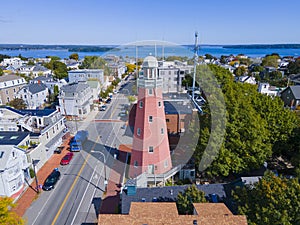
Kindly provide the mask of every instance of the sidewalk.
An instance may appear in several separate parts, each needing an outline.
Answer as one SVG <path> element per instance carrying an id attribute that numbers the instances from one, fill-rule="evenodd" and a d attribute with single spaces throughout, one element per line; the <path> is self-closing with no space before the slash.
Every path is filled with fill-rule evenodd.
<path id="1" fill-rule="evenodd" d="M 119 160 L 115 160 L 113 165 L 110 171 L 108 183 L 107 188 L 105 195 L 103 195 L 103 199 L 100 208 L 100 214 L 117 214 L 119 213 L 120 193 L 121 184 L 123 180 L 124 168 L 125 170 L 124 166 L 126 159 L 126 153 L 120 151 Z"/>
<path id="2" fill-rule="evenodd" d="M 42 167 L 37 173 L 38 183 L 42 185 L 44 181 L 54 168 L 59 167 L 61 159 L 63 158 L 67 151 L 68 144 L 69 142 L 71 137 L 69 137 L 69 138 L 65 140 L 61 146 L 65 146 L 64 147 L 61 153 L 62 154 L 53 154 L 51 157 Z M 16 201 L 17 206 L 13 209 L 19 216 L 23 216 L 25 212 L 30 206 L 33 201 L 37 198 L 38 198 L 38 194 L 35 192 L 37 191 L 32 188 L 36 188 L 36 184 L 34 179 L 33 181 L 30 185 L 23 193 L 20 198 Z M 41 189 L 40 192 L 42 191 Z"/>

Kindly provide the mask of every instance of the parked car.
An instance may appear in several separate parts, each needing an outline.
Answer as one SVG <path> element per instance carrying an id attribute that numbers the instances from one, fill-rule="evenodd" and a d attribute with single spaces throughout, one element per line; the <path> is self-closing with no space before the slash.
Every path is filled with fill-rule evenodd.
<path id="1" fill-rule="evenodd" d="M 102 111 L 106 111 L 107 107 L 106 105 L 101 105 L 103 106 L 100 106 L 99 110 Z"/>
<path id="2" fill-rule="evenodd" d="M 52 172 L 47 178 L 44 183 L 42 187 L 43 190 L 48 191 L 52 189 L 53 189 L 57 182 L 60 178 L 60 172 L 57 168 L 52 171 Z"/>
<path id="3" fill-rule="evenodd" d="M 55 155 L 56 154 L 61 154 L 62 151 L 64 147 L 62 146 L 58 147 L 54 150 Z"/>
<path id="4" fill-rule="evenodd" d="M 73 156 L 73 153 L 72 152 L 68 152 L 62 159 L 60 163 L 62 165 L 68 165 L 70 162 Z"/>
<path id="5" fill-rule="evenodd" d="M 107 105 L 108 104 L 111 102 L 111 98 L 108 98 L 106 101 Z"/>

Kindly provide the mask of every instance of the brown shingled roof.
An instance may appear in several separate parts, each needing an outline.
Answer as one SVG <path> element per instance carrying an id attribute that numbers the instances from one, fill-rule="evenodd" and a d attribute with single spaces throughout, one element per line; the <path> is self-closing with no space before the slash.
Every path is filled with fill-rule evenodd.
<path id="1" fill-rule="evenodd" d="M 152 225 L 193 225 L 193 223 L 196 219 L 198 225 L 247 225 L 246 216 L 237 216 L 232 214 L 226 206 L 222 203 L 194 203 L 194 206 L 198 214 L 199 215 L 179 215 L 177 210 L 176 203 L 156 202 L 132 202 L 131 205 L 130 212 L 128 215 L 114 214 L 102 214 L 99 216 L 99 220 L 98 224 L 105 225 L 114 225 L 118 224 L 127 225 L 145 225 L 143 224 Z"/>

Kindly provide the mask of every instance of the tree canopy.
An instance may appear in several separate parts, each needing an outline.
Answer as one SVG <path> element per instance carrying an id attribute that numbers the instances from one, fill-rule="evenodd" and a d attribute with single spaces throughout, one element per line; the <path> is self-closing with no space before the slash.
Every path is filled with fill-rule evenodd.
<path id="1" fill-rule="evenodd" d="M 219 140 L 223 140 L 219 149 L 213 149 L 218 152 L 218 156 L 211 164 L 206 171 L 210 175 L 218 175 L 227 176 L 231 174 L 244 172 L 258 168 L 274 153 L 272 149 L 274 144 L 288 139 L 292 134 L 294 129 L 298 126 L 298 120 L 296 115 L 292 112 L 285 108 L 281 99 L 277 97 L 273 99 L 271 97 L 258 93 L 256 85 L 238 83 L 233 81 L 233 77 L 231 73 L 225 69 L 215 65 L 209 65 L 208 67 L 214 76 L 217 78 L 218 84 L 224 96 L 224 102 L 216 101 L 210 102 L 203 107 L 205 114 L 200 117 L 200 121 L 201 125 L 199 142 L 194 153 L 194 156 L 198 165 L 203 157 L 209 157 L 205 151 L 208 145 L 210 139 L 214 138 L 214 143 Z M 218 112 L 224 104 L 226 107 L 226 127 L 211 127 L 211 123 L 217 119 L 211 120 L 212 109 L 209 108 L 214 107 L 214 113 Z M 206 84 L 200 79 L 205 76 L 205 72 L 200 65 L 197 69 L 197 74 L 201 87 Z M 217 90 L 206 91 L 204 86 L 205 95 L 212 99 Z M 224 141 L 221 135 L 222 133 L 220 129 L 224 129 Z M 216 133 L 211 138 L 212 132 Z"/>
<path id="2" fill-rule="evenodd" d="M 78 53 L 74 53 L 70 55 L 69 58 L 69 59 L 73 59 L 77 61 L 78 61 L 79 57 Z"/>
<path id="3" fill-rule="evenodd" d="M 263 58 L 262 62 L 262 66 L 273 67 L 277 68 L 278 66 L 278 59 L 280 59 L 280 57 L 278 55 L 274 54 L 272 55 L 267 55 L 267 56 Z"/>
<path id="4" fill-rule="evenodd" d="M 294 62 L 290 62 L 288 65 L 288 73 L 291 74 L 296 74 L 300 73 L 300 58 L 299 58 Z"/>
<path id="5" fill-rule="evenodd" d="M 54 73 L 54 76 L 52 76 L 56 79 L 62 79 L 68 77 L 68 70 L 66 64 L 63 63 L 54 59 L 50 59 L 52 60 L 48 63 L 45 63 L 44 66 L 49 69 Z"/>
<path id="6" fill-rule="evenodd" d="M 184 192 L 179 192 L 178 197 L 177 195 L 177 200 L 176 202 L 179 214 L 193 214 L 194 206 L 193 208 L 193 203 L 201 203 L 206 202 L 205 193 L 197 188 L 194 184 L 185 189 Z"/>
<path id="7" fill-rule="evenodd" d="M 0 67 L 0 75 L 1 77 L 4 73 L 4 72 Z"/>
<path id="8" fill-rule="evenodd" d="M 102 57 L 94 56 L 85 56 L 81 66 L 79 67 L 82 69 L 104 69 L 104 75 L 110 75 L 110 70 L 107 65 L 107 63 Z"/>
<path id="9" fill-rule="evenodd" d="M 15 204 L 13 204 L 13 199 L 6 197 L 0 197 L 0 225 L 21 225 L 25 224 L 25 221 L 14 212 L 11 209 L 15 207 Z"/>
<path id="10" fill-rule="evenodd" d="M 12 100 L 7 104 L 10 106 L 16 109 L 26 109 L 27 106 L 23 99 L 19 98 L 16 98 Z"/>
<path id="11" fill-rule="evenodd" d="M 271 172 L 269 172 L 264 175 L 260 181 L 252 186 L 246 186 L 242 188 L 237 188 L 234 192 L 234 197 L 237 204 L 239 213 L 246 215 L 249 225 L 263 225 L 267 224 L 278 225 L 291 225 L 300 224 L 300 207 L 299 203 L 300 195 L 300 185 L 297 179 L 289 179 L 277 177 Z"/>

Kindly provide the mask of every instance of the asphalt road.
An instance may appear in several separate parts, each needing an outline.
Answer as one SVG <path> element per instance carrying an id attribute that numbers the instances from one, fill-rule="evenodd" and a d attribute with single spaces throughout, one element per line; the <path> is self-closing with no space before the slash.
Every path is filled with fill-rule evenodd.
<path id="1" fill-rule="evenodd" d="M 101 202 L 101 198 L 105 189 L 104 180 L 108 179 L 111 166 L 116 159 L 114 158 L 118 144 L 128 141 L 128 137 L 124 136 L 125 130 L 121 128 L 124 124 L 125 118 L 120 118 L 118 113 L 123 109 L 122 104 L 128 103 L 126 95 L 131 94 L 131 84 L 124 87 L 120 93 L 113 96 L 112 102 L 108 105 L 108 109 L 102 112 L 98 112 L 94 121 L 88 123 L 84 122 L 76 124 L 76 127 L 86 127 L 89 133 L 89 139 L 84 145 L 84 151 L 76 153 L 69 165 L 58 167 L 61 173 L 61 177 L 53 190 L 49 191 L 44 191 L 40 194 L 39 198 L 34 201 L 31 206 L 26 212 L 24 216 L 27 220 L 28 224 L 42 225 L 85 224 L 96 223 Z M 128 91 L 126 87 L 130 88 Z"/>

